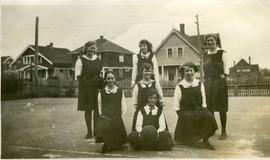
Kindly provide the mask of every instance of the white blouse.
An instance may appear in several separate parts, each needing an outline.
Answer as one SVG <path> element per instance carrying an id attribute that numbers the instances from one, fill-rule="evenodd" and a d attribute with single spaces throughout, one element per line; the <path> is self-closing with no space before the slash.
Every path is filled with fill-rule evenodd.
<path id="1" fill-rule="evenodd" d="M 132 95 L 134 107 L 137 107 L 138 101 L 138 95 L 139 89 L 137 84 L 136 84 L 133 89 Z M 160 96 L 160 100 L 159 100 L 162 104 L 163 102 L 163 94 L 162 89 L 159 83 L 158 84 L 156 80 L 155 87 L 153 87 L 157 90 L 157 94 Z M 150 88 L 153 84 L 154 80 L 148 81 L 150 82 L 145 82 L 141 80 L 142 81 L 140 81 L 136 83 L 140 83 L 142 87 L 142 88 L 146 88 L 149 85 Z"/>
<path id="2" fill-rule="evenodd" d="M 176 111 L 180 110 L 180 103 L 182 96 L 181 90 L 179 86 L 178 85 L 183 85 L 184 88 L 194 87 L 198 86 L 200 81 L 196 79 L 194 79 L 192 83 L 188 82 L 184 79 L 183 80 L 178 83 L 179 84 L 175 87 L 174 96 L 174 110 Z M 206 106 L 206 104 L 205 89 L 203 83 L 201 83 L 201 87 L 202 101 L 202 105 L 205 109 Z"/>
<path id="3" fill-rule="evenodd" d="M 124 91 L 122 91 L 121 107 L 122 117 L 123 117 L 126 112 L 127 104 L 126 106 L 126 101 L 124 93 Z M 102 101 L 101 94 L 99 91 L 98 96 L 98 107 L 100 115 L 102 114 Z M 114 88 L 110 89 L 106 86 L 105 89 L 106 93 L 109 94 L 113 94 L 117 92 L 118 88 L 115 84 Z"/>
<path id="4" fill-rule="evenodd" d="M 143 123 L 143 116 L 141 112 L 142 111 L 139 111 L 137 117 L 136 125 L 135 128 L 136 126 L 136 131 L 139 132 L 141 132 Z M 162 112 L 159 118 L 159 127 L 157 131 L 160 132 L 164 131 L 166 129 L 166 125 L 164 113 Z M 145 110 L 147 115 L 149 114 L 150 110 L 150 106 L 148 105 L 147 104 L 144 108 Z M 158 107 L 156 106 L 154 106 L 154 109 L 152 111 L 152 115 L 157 115 Z"/>

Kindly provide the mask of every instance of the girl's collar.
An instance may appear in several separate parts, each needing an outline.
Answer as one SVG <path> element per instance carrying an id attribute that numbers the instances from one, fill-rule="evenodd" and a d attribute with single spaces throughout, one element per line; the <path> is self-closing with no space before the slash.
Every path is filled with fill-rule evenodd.
<path id="1" fill-rule="evenodd" d="M 105 89 L 106 93 L 116 93 L 116 92 L 118 88 L 115 84 L 114 86 L 111 90 L 108 86 L 105 86 Z"/>
<path id="2" fill-rule="evenodd" d="M 218 51 L 222 49 L 218 47 L 213 51 L 208 50 L 208 54 L 214 54 L 218 52 Z"/>
<path id="3" fill-rule="evenodd" d="M 91 57 L 93 58 L 90 58 L 85 55 L 82 56 L 88 60 L 96 60 L 97 59 L 97 55 L 95 54 Z"/>
<path id="4" fill-rule="evenodd" d="M 185 88 L 189 87 L 193 87 L 198 85 L 199 81 L 200 80 L 195 79 L 191 82 L 187 82 L 184 78 L 183 80 L 179 82 L 179 84 L 184 86 Z"/>

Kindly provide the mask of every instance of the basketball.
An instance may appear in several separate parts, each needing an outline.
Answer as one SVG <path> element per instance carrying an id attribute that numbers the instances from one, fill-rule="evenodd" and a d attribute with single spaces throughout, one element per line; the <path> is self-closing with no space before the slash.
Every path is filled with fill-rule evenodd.
<path id="1" fill-rule="evenodd" d="M 158 135 L 157 130 L 154 126 L 149 125 L 144 127 L 143 128 L 141 132 L 141 135 L 143 140 L 149 142 L 153 142 L 155 139 L 156 141 L 156 139 Z"/>

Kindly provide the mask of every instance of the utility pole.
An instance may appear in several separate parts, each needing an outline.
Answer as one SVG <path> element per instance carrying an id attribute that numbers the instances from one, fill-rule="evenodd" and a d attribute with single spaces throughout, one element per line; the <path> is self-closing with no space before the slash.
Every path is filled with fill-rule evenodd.
<path id="1" fill-rule="evenodd" d="M 34 84 L 37 85 L 38 79 L 38 31 L 39 17 L 36 17 L 35 26 L 35 52 L 34 67 Z"/>
<path id="2" fill-rule="evenodd" d="M 199 48 L 200 62 L 200 77 L 201 81 L 204 81 L 204 77 L 203 64 L 203 56 L 201 42 L 199 27 L 199 23 L 198 14 L 196 14 L 196 20 L 195 22 L 197 26 L 197 39 Z"/>

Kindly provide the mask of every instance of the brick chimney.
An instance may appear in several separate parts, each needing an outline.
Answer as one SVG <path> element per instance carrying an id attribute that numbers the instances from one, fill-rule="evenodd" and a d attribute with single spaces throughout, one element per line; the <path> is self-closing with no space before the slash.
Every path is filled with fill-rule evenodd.
<path id="1" fill-rule="evenodd" d="M 180 32 L 183 34 L 185 34 L 185 25 L 186 24 L 182 23 L 180 25 Z"/>
<path id="2" fill-rule="evenodd" d="M 101 34 L 100 39 L 103 40 L 104 38 L 103 34 L 102 36 Z"/>
<path id="3" fill-rule="evenodd" d="M 251 64 L 251 57 L 249 55 L 249 64 Z"/>

